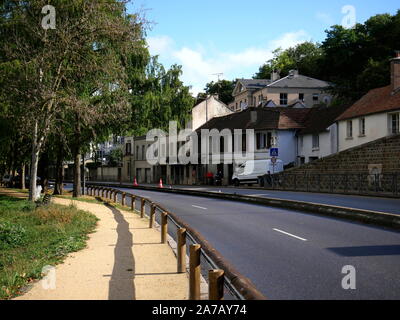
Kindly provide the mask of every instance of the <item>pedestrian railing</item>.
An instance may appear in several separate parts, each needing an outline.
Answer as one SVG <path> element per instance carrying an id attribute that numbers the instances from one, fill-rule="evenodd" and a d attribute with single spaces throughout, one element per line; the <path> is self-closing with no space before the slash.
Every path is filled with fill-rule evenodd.
<path id="1" fill-rule="evenodd" d="M 124 206 L 129 206 L 132 210 L 140 212 L 140 218 L 149 217 L 149 228 L 153 228 L 156 222 L 160 225 L 161 233 L 161 243 L 167 243 L 168 234 L 177 242 L 177 273 L 185 273 L 187 270 L 187 264 L 186 257 L 189 253 L 189 300 L 201 300 L 201 294 L 200 287 L 202 274 L 208 281 L 208 296 L 209 300 L 233 299 L 240 300 L 266 300 L 265 296 L 259 292 L 252 282 L 241 274 L 227 261 L 222 256 L 200 233 L 183 221 L 173 213 L 168 211 L 160 205 L 146 198 L 112 188 L 88 185 L 87 188 L 87 194 L 91 196 L 104 198 L 120 204 Z"/>
<path id="2" fill-rule="evenodd" d="M 291 191 L 321 192 L 369 195 L 378 195 L 400 197 L 400 173 L 369 174 L 363 173 L 310 173 L 279 173 L 271 176 L 265 176 L 264 183 L 264 187 L 267 189 Z"/>

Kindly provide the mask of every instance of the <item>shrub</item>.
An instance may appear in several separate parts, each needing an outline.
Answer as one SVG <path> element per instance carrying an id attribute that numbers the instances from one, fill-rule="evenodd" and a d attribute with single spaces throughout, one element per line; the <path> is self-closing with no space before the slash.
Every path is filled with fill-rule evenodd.
<path id="1" fill-rule="evenodd" d="M 26 244 L 27 237 L 27 233 L 25 228 L 19 225 L 8 222 L 2 222 L 4 223 L 0 223 L 0 249 L 11 248 L 13 248 L 21 246 L 25 244 Z"/>

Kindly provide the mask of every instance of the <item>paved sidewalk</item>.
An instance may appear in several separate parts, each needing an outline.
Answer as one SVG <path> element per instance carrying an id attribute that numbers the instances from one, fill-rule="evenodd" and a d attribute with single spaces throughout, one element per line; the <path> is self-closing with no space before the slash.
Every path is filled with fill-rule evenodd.
<path id="1" fill-rule="evenodd" d="M 188 274 L 176 274 L 176 258 L 171 248 L 166 244 L 160 244 L 160 233 L 154 229 L 149 229 L 147 220 L 132 212 L 120 210 L 106 204 L 96 204 L 74 201 L 67 199 L 53 198 L 54 203 L 68 205 L 72 202 L 80 209 L 92 212 L 100 219 L 96 232 L 90 235 L 86 249 L 69 255 L 64 262 L 56 267 L 56 290 L 45 290 L 40 282 L 36 282 L 26 294 L 17 298 L 17 300 L 131 300 L 184 300 L 188 298 Z"/>

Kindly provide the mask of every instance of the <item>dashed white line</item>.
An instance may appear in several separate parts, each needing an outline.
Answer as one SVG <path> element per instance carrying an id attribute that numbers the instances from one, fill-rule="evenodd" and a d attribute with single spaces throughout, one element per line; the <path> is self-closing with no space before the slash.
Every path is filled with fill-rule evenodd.
<path id="1" fill-rule="evenodd" d="M 308 240 L 297 236 L 281 230 L 274 228 L 273 230 L 281 233 L 292 237 L 298 239 L 302 241 L 306 241 Z"/>
<path id="2" fill-rule="evenodd" d="M 192 205 L 192 207 L 199 208 L 197 209 L 207 210 L 207 208 L 201 207 L 200 206 Z"/>

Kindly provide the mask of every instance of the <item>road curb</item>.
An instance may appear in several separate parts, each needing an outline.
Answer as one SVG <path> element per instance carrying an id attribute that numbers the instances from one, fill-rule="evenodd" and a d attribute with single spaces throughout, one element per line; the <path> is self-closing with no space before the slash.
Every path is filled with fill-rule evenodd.
<path id="1" fill-rule="evenodd" d="M 375 225 L 384 227 L 395 230 L 400 230 L 400 215 L 375 211 L 329 205 L 309 202 L 283 199 L 259 197 L 235 194 L 191 190 L 170 188 L 161 188 L 146 186 L 141 186 L 135 187 L 131 185 L 125 184 L 90 183 L 90 185 L 97 186 L 102 186 L 115 187 L 171 193 L 188 195 L 232 201 L 244 202 L 261 205 L 289 209 L 297 211 L 305 211 L 320 215 L 349 220 L 359 222 L 370 225 Z"/>

